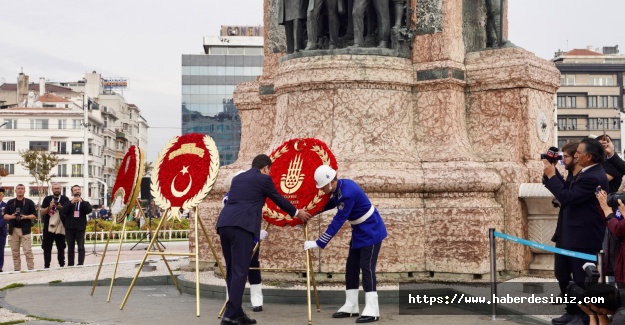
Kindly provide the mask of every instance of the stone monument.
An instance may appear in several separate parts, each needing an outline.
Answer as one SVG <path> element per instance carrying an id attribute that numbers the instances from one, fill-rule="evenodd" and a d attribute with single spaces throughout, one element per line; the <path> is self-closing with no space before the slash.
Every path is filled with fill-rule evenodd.
<path id="1" fill-rule="evenodd" d="M 399 55 L 392 49 L 370 48 L 306 51 L 287 55 L 284 29 L 278 25 L 278 0 L 265 0 L 265 59 L 263 73 L 256 81 L 239 84 L 234 99 L 242 120 L 241 149 L 236 163 L 222 168 L 216 188 L 198 209 L 206 224 L 213 225 L 221 209 L 222 183 L 225 176 L 239 169 L 248 169 L 252 159 L 257 153 L 267 153 L 290 138 L 315 137 L 327 143 L 338 160 L 339 177 L 351 178 L 363 187 L 385 220 L 389 235 L 383 243 L 377 272 L 395 272 L 427 277 L 452 274 L 462 279 L 480 278 L 489 271 L 488 229 L 492 227 L 510 235 L 528 238 L 527 209 L 519 198 L 520 183 L 539 183 L 543 164 L 538 158 L 553 143 L 552 134 L 542 124 L 553 125 L 553 98 L 559 82 L 559 73 L 553 64 L 521 48 L 487 48 L 486 26 L 487 10 L 485 1 L 455 0 L 411 0 L 407 2 L 407 29 L 414 31 L 407 56 Z M 291 256 L 304 256 L 302 230 L 289 228 L 269 228 L 270 240 L 262 246 L 261 259 L 264 267 L 301 267 L 302 260 Z M 343 272 L 350 233 L 348 223 L 328 247 L 317 252 L 316 271 L 329 274 Z M 531 252 L 523 246 L 499 242 L 498 270 L 525 271 L 531 262 Z M 331 220 L 332 213 L 315 217 L 310 226 L 311 238 L 317 238 Z M 208 262 L 212 257 L 201 242 L 200 248 Z M 503 35 L 507 34 L 507 20 L 503 18 Z M 505 5 L 500 15 L 507 17 Z"/>

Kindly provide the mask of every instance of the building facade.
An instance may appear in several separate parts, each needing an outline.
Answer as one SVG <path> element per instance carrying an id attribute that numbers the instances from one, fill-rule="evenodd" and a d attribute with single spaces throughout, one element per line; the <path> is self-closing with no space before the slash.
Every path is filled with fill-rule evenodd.
<path id="1" fill-rule="evenodd" d="M 86 74 L 84 79 L 74 82 L 47 82 L 41 77 L 39 84 L 29 84 L 27 75 L 21 73 L 16 84 L 0 84 L 0 100 L 3 104 L 0 114 L 0 124 L 5 123 L 0 129 L 0 165 L 8 174 L 0 179 L 0 187 L 4 188 L 8 197 L 14 196 L 14 189 L 17 184 L 25 184 L 29 190 L 25 194 L 36 202 L 48 194 L 47 184 L 33 184 L 34 179 L 30 172 L 20 165 L 21 158 L 20 151 L 32 149 L 43 150 L 56 153 L 60 163 L 51 170 L 52 182 L 58 182 L 61 186 L 64 194 L 69 194 L 72 185 L 77 184 L 81 186 L 86 183 L 88 188 L 83 190 L 83 194 L 92 204 L 101 205 L 109 202 L 111 189 L 115 181 L 116 173 L 115 166 L 121 164 L 121 159 L 130 145 L 138 145 L 144 152 L 147 148 L 147 135 L 148 123 L 140 114 L 140 110 L 136 105 L 127 103 L 121 95 L 110 92 L 105 93 L 100 75 L 94 71 Z M 87 121 L 85 121 L 83 107 L 87 109 Z M 87 140 L 85 144 L 85 127 Z"/>
<path id="2" fill-rule="evenodd" d="M 194 54 L 182 55 L 182 134 L 195 133 L 207 134 L 213 138 L 219 151 L 221 165 L 227 165 L 236 161 L 240 145 L 241 129 L 241 122 L 232 98 L 236 85 L 242 82 L 251 81 L 262 74 L 263 58 L 263 38 L 255 36 L 220 36 L 220 37 L 204 37 L 204 54 Z"/>
<path id="3" fill-rule="evenodd" d="M 590 135 L 597 135 L 608 134 L 613 140 L 616 152 L 623 153 L 623 136 L 625 117 L 623 112 L 624 94 L 625 55 L 618 55 L 618 46 L 613 47 L 605 47 L 600 50 L 594 49 L 576 49 L 566 52 L 558 52 L 553 60 L 561 73 L 560 87 L 557 93 L 556 105 L 557 109 L 557 122 L 558 148 L 568 142 L 581 139 Z"/>

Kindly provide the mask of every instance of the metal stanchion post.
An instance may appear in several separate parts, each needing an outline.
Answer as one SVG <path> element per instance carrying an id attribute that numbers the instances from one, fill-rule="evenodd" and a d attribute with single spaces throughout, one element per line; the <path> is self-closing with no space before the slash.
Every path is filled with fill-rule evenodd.
<path id="1" fill-rule="evenodd" d="M 496 320 L 497 302 L 493 299 L 497 296 L 496 269 L 496 247 L 495 238 L 494 234 L 495 230 L 494 228 L 489 228 L 490 257 L 491 262 L 490 264 L 490 268 L 491 294 L 491 298 L 494 300 L 491 302 L 492 308 L 492 320 Z"/>

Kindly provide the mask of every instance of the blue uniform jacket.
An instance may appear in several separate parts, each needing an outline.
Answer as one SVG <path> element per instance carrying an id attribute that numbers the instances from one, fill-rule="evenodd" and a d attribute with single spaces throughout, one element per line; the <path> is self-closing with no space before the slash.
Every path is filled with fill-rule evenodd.
<path id="1" fill-rule="evenodd" d="M 8 221 L 4 219 L 4 209 L 5 209 L 7 205 L 4 201 L 0 201 L 0 211 L 2 211 L 2 213 L 0 213 L 0 236 L 3 236 L 5 239 L 8 235 L 8 228 L 7 230 Z M 3 244 L 5 243 L 0 243 L 0 245 Z"/>
<path id="2" fill-rule="evenodd" d="M 270 176 L 261 173 L 259 169 L 255 168 L 251 169 L 234 177 L 228 196 L 227 201 L 218 218 L 216 228 L 232 226 L 241 228 L 248 231 L 253 234 L 255 238 L 259 238 L 262 219 L 262 209 L 268 196 L 279 207 L 291 216 L 296 216 L 297 210 L 288 200 L 278 193 L 274 185 Z"/>
<path id="3" fill-rule="evenodd" d="M 337 207 L 338 210 L 331 223 L 328 227 L 325 232 L 316 242 L 319 247 L 324 248 L 340 229 L 346 220 L 351 221 L 358 219 L 367 213 L 373 205 L 364 192 L 354 181 L 347 179 L 340 179 L 337 183 L 337 187 L 327 204 L 323 207 L 323 212 Z M 387 233 L 385 225 L 376 208 L 372 215 L 363 222 L 356 225 L 351 224 L 352 230 L 352 238 L 351 245 L 353 249 L 356 249 L 377 244 L 381 242 L 387 237 Z"/>

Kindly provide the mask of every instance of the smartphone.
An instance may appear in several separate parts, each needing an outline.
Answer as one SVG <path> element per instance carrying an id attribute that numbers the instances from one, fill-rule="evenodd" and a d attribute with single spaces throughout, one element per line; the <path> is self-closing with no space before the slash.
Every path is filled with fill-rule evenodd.
<path id="1" fill-rule="evenodd" d="M 597 186 L 596 190 L 596 194 L 600 193 L 601 191 L 601 186 Z"/>

